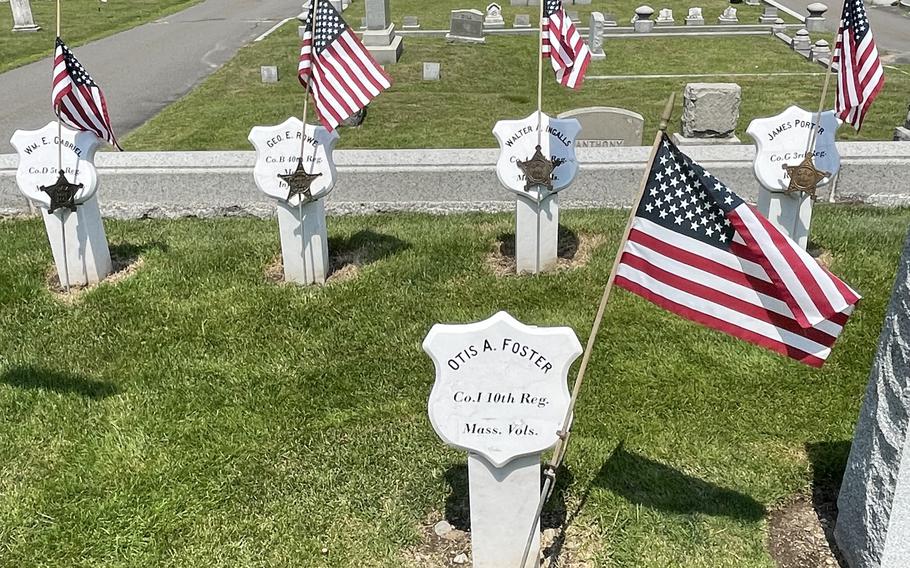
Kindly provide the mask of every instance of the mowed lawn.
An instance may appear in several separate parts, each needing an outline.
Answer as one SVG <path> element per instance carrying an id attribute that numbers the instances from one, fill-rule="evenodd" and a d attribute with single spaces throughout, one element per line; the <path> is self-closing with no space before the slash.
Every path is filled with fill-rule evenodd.
<path id="1" fill-rule="evenodd" d="M 280 252 L 275 221 L 241 219 L 105 222 L 114 251 L 143 258 L 135 275 L 115 285 L 101 285 L 70 306 L 53 299 L 45 285 L 51 259 L 42 223 L 38 219 L 0 221 L 4 241 L 0 271 L 0 566 L 213 566 L 402 567 L 420 540 L 419 524 L 463 498 L 466 454 L 443 446 L 425 416 L 434 369 L 419 345 L 434 322 L 475 322 L 503 309 L 529 325 L 570 325 L 585 343 L 626 215 L 618 211 L 564 211 L 563 224 L 574 235 L 601 234 L 607 239 L 584 268 L 534 277 L 496 277 L 484 262 L 495 241 L 513 230 L 510 215 L 388 215 L 330 218 L 330 248 L 335 253 L 364 252 L 368 260 L 356 278 L 319 288 L 269 284 L 263 272 Z M 836 478 L 845 459 L 910 216 L 910 211 L 819 205 L 814 220 L 814 242 L 832 255 L 832 270 L 865 295 L 826 367 L 818 371 L 688 322 L 619 290 L 610 304 L 578 406 L 573 440 L 557 500 L 573 512 L 570 533 L 583 534 L 600 567 L 772 567 L 765 545 L 766 513 L 790 495 L 808 490 L 813 475 Z"/>
<path id="2" fill-rule="evenodd" d="M 524 117 L 536 110 L 537 44 L 536 36 L 490 36 L 485 45 L 447 44 L 443 38 L 406 37 L 402 61 L 386 68 L 393 78 L 393 86 L 370 105 L 365 125 L 341 130 L 340 148 L 449 148 L 496 147 L 492 129 L 496 121 Z M 559 87 L 547 68 L 544 85 L 544 111 L 552 115 L 569 109 L 590 106 L 612 106 L 630 109 L 645 116 L 645 140 L 650 138 L 671 91 L 681 95 L 686 82 L 736 82 L 742 86 L 742 106 L 736 134 L 747 144 L 752 140 L 744 131 L 754 118 L 776 115 L 793 104 L 816 111 L 824 79 L 822 66 L 807 62 L 772 37 L 725 37 L 606 39 L 607 59 L 590 65 L 588 75 L 721 74 L 713 77 L 688 77 L 656 79 L 587 80 L 578 92 Z M 295 26 L 288 24 L 267 40 L 241 49 L 235 58 L 197 88 L 127 137 L 123 146 L 129 150 L 187 150 L 252 149 L 247 137 L 252 126 L 278 124 L 288 117 L 302 114 L 304 91 L 295 77 L 299 50 Z M 910 83 L 910 66 L 886 69 L 886 85 L 867 116 L 863 130 L 857 135 L 850 126 L 839 129 L 840 140 L 890 140 L 895 126 L 904 120 Z M 441 62 L 441 81 L 422 81 L 423 61 Z M 260 79 L 260 65 L 278 65 L 280 83 L 264 85 Z M 678 130 L 683 97 L 677 96 L 678 106 L 670 130 Z M 751 76 L 722 75 L 744 73 Z"/>
<path id="3" fill-rule="evenodd" d="M 123 1 L 113 0 L 103 3 L 98 0 L 61 0 L 61 35 L 71 48 L 136 26 L 196 4 L 202 0 L 135 0 Z M 56 0 L 30 0 L 34 21 L 41 27 L 40 31 L 32 33 L 12 32 L 13 23 L 12 14 L 8 4 L 0 7 L 0 72 L 5 71 L 53 55 L 56 30 Z"/>

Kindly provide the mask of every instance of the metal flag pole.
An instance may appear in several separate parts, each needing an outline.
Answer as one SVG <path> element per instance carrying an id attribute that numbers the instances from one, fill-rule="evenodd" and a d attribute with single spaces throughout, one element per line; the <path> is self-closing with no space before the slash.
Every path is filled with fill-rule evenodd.
<path id="1" fill-rule="evenodd" d="M 834 48 L 829 55 L 828 63 L 815 121 L 816 123 L 814 127 L 810 129 L 809 137 L 807 143 L 806 156 L 814 155 L 815 145 L 821 129 L 822 116 L 834 66 L 833 67 L 834 56 L 836 52 L 837 39 L 840 35 L 843 23 L 840 19 L 834 39 Z M 834 202 L 834 189 L 833 180 L 829 194 L 829 202 Z"/>
<path id="2" fill-rule="evenodd" d="M 634 218 L 643 197 L 652 166 L 671 117 L 675 102 L 675 91 L 670 97 L 663 112 L 659 128 L 656 134 L 640 185 L 639 191 L 630 212 L 614 261 L 608 280 L 606 284 L 586 346 L 574 385 L 569 405 L 563 423 L 563 430 L 558 432 L 559 438 L 551 458 L 544 471 L 545 478 L 537 508 L 535 520 L 523 554 L 521 568 L 525 567 L 535 533 L 539 531 L 540 520 L 543 508 L 550 495 L 555 483 L 556 474 L 563 461 L 567 449 L 575 406 L 596 339 L 612 290 L 625 245 L 631 231 Z"/>
<path id="3" fill-rule="evenodd" d="M 66 293 L 70 294 L 70 280 L 68 264 L 68 257 L 66 237 L 66 219 L 68 214 L 68 210 L 64 208 L 60 216 L 61 226 L 61 237 L 62 253 L 64 272 L 64 285 Z M 65 176 L 63 167 L 62 156 L 63 143 L 62 138 L 62 123 L 59 109 L 56 109 L 58 132 L 57 140 L 58 144 L 58 172 L 60 177 Z M 56 0 L 56 38 L 60 38 L 61 30 L 61 0 Z M 55 44 L 54 58 L 56 54 L 56 46 Z"/>

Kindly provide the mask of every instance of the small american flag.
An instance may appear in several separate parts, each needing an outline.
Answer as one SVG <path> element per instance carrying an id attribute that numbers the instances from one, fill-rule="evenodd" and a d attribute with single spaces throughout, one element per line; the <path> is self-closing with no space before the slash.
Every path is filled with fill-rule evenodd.
<path id="1" fill-rule="evenodd" d="M 322 123 L 330 132 L 343 121 L 363 108 L 384 90 L 391 86 L 391 79 L 382 68 L 371 56 L 361 42 L 328 0 L 312 0 L 317 10 L 310 9 L 308 18 L 304 24 L 306 30 L 303 38 L 298 69 L 299 81 L 304 85 L 310 84 L 319 118 Z M 315 38 L 312 32 L 314 12 L 316 16 Z"/>
<path id="2" fill-rule="evenodd" d="M 817 367 L 822 366 L 860 296 L 821 266 L 815 260 L 727 187 L 684 154 L 664 136 L 651 168 L 644 195 L 634 217 L 617 272 L 616 284 L 678 315 Z"/>
<path id="3" fill-rule="evenodd" d="M 544 0 L 544 18 L 541 23 L 542 29 L 542 40 L 541 47 L 544 57 L 550 59 L 558 82 L 564 86 L 575 89 L 581 88 L 586 70 L 591 60 L 591 53 L 574 24 L 563 9 L 562 0 Z"/>
<path id="4" fill-rule="evenodd" d="M 884 73 L 872 34 L 863 0 L 845 0 L 832 61 L 839 65 L 838 84 L 836 100 L 836 112 L 841 119 L 851 124 L 858 132 L 870 106 L 884 85 Z"/>
<path id="5" fill-rule="evenodd" d="M 76 130 L 93 132 L 98 138 L 105 140 L 121 150 L 112 129 L 105 98 L 100 88 L 92 79 L 88 73 L 61 39 L 57 36 L 53 72 L 52 103 L 55 112 L 63 123 Z"/>

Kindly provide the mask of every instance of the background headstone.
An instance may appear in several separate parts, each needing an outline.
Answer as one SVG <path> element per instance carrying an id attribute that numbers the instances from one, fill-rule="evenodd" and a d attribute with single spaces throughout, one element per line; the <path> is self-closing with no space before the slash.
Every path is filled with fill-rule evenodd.
<path id="1" fill-rule="evenodd" d="M 809 32 L 804 27 L 803 29 L 798 30 L 794 36 L 790 47 L 795 51 L 808 58 L 811 48 L 811 40 Z"/>
<path id="2" fill-rule="evenodd" d="M 440 63 L 436 62 L 423 62 L 423 80 L 427 81 L 440 79 Z"/>
<path id="3" fill-rule="evenodd" d="M 656 25 L 661 26 L 670 26 L 675 24 L 672 10 L 668 8 L 664 8 L 659 11 L 658 17 L 656 21 Z"/>
<path id="4" fill-rule="evenodd" d="M 704 19 L 702 13 L 702 9 L 699 7 L 690 7 L 685 20 L 686 25 L 699 26 L 704 24 Z"/>
<path id="5" fill-rule="evenodd" d="M 779 17 L 777 6 L 765 3 L 763 5 L 763 11 L 759 18 L 759 22 L 765 24 L 774 24 Z"/>
<path id="6" fill-rule="evenodd" d="M 908 113 L 903 126 L 900 126 L 895 129 L 894 138 L 895 141 L 910 141 L 910 107 L 908 107 Z"/>
<path id="7" fill-rule="evenodd" d="M 389 0 L 365 0 L 366 28 L 363 34 L 362 39 L 364 45 L 379 64 L 389 64 L 396 63 L 400 58 L 403 48 L 403 42 L 402 37 L 395 34 L 394 25 L 391 20 Z"/>
<path id="8" fill-rule="evenodd" d="M 807 6 L 808 16 L 805 20 L 806 29 L 810 32 L 822 32 L 826 31 L 825 14 L 828 9 L 827 5 L 817 2 L 810 4 Z"/>
<path id="9" fill-rule="evenodd" d="M 402 28 L 405 30 L 415 30 L 420 29 L 419 19 L 415 16 L 404 16 L 402 24 Z"/>
<path id="10" fill-rule="evenodd" d="M 598 61 L 606 58 L 603 48 L 604 16 L 601 12 L 592 12 L 590 16 L 588 46 L 591 53 L 591 57 L 593 61 Z"/>
<path id="11" fill-rule="evenodd" d="M 501 11 L 501 6 L 496 3 L 492 3 L 487 6 L 483 24 L 483 28 L 494 29 L 500 29 L 505 27 L 505 23 Z"/>
<path id="12" fill-rule="evenodd" d="M 653 8 L 644 4 L 635 9 L 635 18 L 633 22 L 634 32 L 643 33 L 651 32 L 655 24 L 653 20 L 650 19 L 654 12 Z"/>
<path id="13" fill-rule="evenodd" d="M 264 83 L 277 83 L 279 79 L 277 66 L 261 66 L 260 70 L 261 74 L 261 81 Z"/>
<path id="14" fill-rule="evenodd" d="M 733 83 L 688 83 L 684 89 L 683 110 L 681 121 L 681 133 L 674 134 L 674 139 L 678 144 L 709 143 L 740 143 L 733 134 L 738 120 L 741 101 L 741 87 Z"/>
<path id="15" fill-rule="evenodd" d="M 827 62 L 831 55 L 830 43 L 823 39 L 819 39 L 811 49 L 810 59 L 814 61 L 822 61 Z"/>
<path id="16" fill-rule="evenodd" d="M 531 27 L 530 20 L 530 15 L 526 14 L 516 14 L 513 23 L 513 28 L 519 28 L 519 29 Z"/>
<path id="17" fill-rule="evenodd" d="M 466 10 L 452 10 L 450 20 L 450 31 L 445 36 L 448 41 L 456 42 L 477 43 L 485 43 L 483 28 L 483 13 L 478 10 L 472 9 Z"/>
<path id="18" fill-rule="evenodd" d="M 723 24 L 734 24 L 738 23 L 737 12 L 736 8 L 731 6 L 727 6 L 722 14 L 718 18 L 718 23 Z"/>
<path id="19" fill-rule="evenodd" d="M 910 423 L 910 329 L 910 233 L 903 249 L 890 302 L 878 343 L 878 347 L 867 386 L 838 500 L 838 515 L 835 531 L 835 539 L 850 568 L 906 568 L 910 563 L 910 439 L 907 434 Z"/>
<path id="20" fill-rule="evenodd" d="M 34 21 L 30 5 L 29 0 L 10 0 L 10 6 L 12 11 L 13 21 L 13 26 L 12 31 L 17 32 L 35 32 L 41 30 L 40 26 L 36 25 Z"/>
<path id="21" fill-rule="evenodd" d="M 576 118 L 581 125 L 581 132 L 576 139 L 576 147 L 612 147 L 641 146 L 644 126 L 644 119 L 642 115 L 625 109 L 609 107 L 586 107 L 560 113 L 557 118 Z"/>

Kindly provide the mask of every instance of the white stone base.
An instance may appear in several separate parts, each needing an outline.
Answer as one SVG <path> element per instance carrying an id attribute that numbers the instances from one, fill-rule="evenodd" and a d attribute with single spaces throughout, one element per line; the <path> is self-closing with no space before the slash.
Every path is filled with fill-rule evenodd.
<path id="1" fill-rule="evenodd" d="M 25 25 L 18 25 L 13 27 L 12 30 L 14 32 L 37 32 L 41 30 L 41 27 L 35 24 L 27 24 Z"/>
<path id="2" fill-rule="evenodd" d="M 738 145 L 742 143 L 736 136 L 732 136 L 723 138 L 701 138 L 687 137 L 683 136 L 679 133 L 675 133 L 671 136 L 676 145 L 731 145 L 733 144 Z"/>
<path id="3" fill-rule="evenodd" d="M 468 453 L 468 466 L 473 568 L 539 568 L 540 531 L 535 518 L 540 496 L 541 482 L 540 454 L 518 458 L 501 468 L 497 468 L 480 455 Z M 521 560 L 533 530 L 533 538 L 526 563 L 522 565 Z"/>
<path id="4" fill-rule="evenodd" d="M 559 211 L 558 194 L 547 198 L 538 204 L 535 200 L 517 195 L 516 204 L 516 221 L 515 244 L 516 272 L 521 273 L 529 273 L 534 274 L 553 269 L 557 262 Z"/>
<path id="5" fill-rule="evenodd" d="M 112 270 L 111 258 L 97 198 L 93 196 L 77 208 L 76 212 L 60 209 L 51 214 L 43 206 L 41 209 L 58 276 L 62 286 L 84 286 L 98 283 L 110 274 Z M 64 239 L 66 248 L 64 252 Z"/>
<path id="6" fill-rule="evenodd" d="M 320 199 L 300 206 L 292 206 L 282 200 L 277 203 L 278 216 L 285 281 L 304 285 L 325 283 L 329 268 L 327 232 L 324 200 Z"/>
<path id="7" fill-rule="evenodd" d="M 910 141 L 910 128 L 902 127 L 896 127 L 894 134 L 894 141 Z"/>
<path id="8" fill-rule="evenodd" d="M 607 57 L 606 56 L 605 52 L 601 50 L 601 51 L 597 52 L 593 52 L 591 53 L 591 57 L 592 61 L 598 61 L 603 60 Z"/>
<path id="9" fill-rule="evenodd" d="M 767 218 L 799 245 L 803 249 L 807 249 L 809 238 L 809 233 L 812 215 L 812 199 L 804 193 L 790 193 L 772 192 L 760 186 L 758 197 L 758 211 Z"/>
<path id="10" fill-rule="evenodd" d="M 394 64 L 400 59 L 403 49 L 403 38 L 400 36 L 395 36 L 392 40 L 390 45 L 382 46 L 366 46 L 370 53 L 379 64 Z"/>

